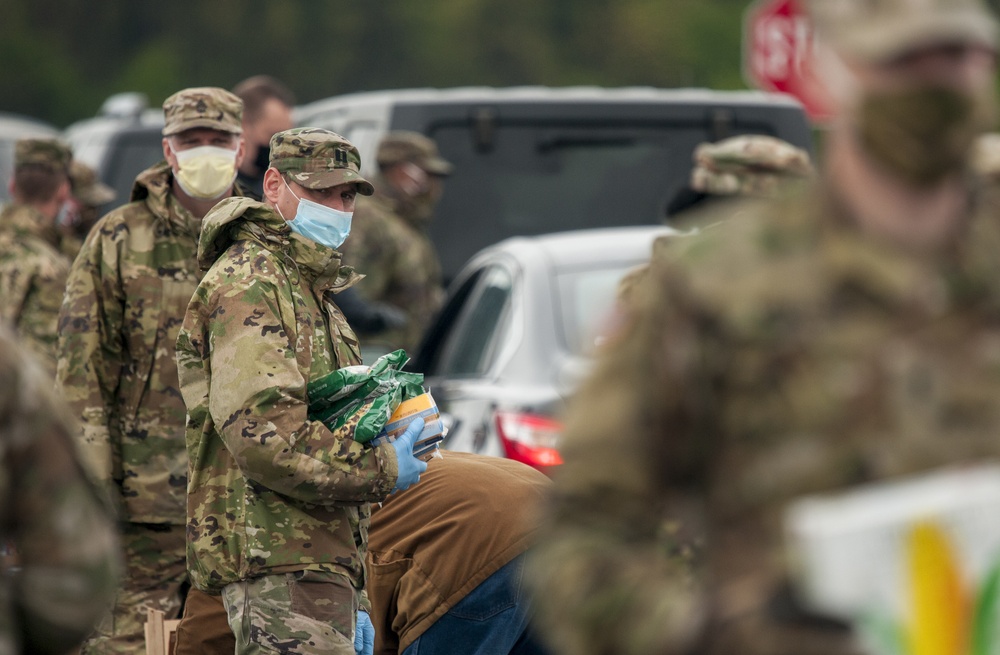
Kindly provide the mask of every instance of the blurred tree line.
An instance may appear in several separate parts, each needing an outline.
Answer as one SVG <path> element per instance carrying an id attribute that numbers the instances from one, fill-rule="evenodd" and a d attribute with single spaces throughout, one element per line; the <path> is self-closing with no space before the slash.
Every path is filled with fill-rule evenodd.
<path id="1" fill-rule="evenodd" d="M 420 86 L 509 85 L 698 86 L 741 89 L 740 48 L 742 17 L 748 0 L 297 0 L 174 0 L 168 3 L 139 0 L 0 0 L 0 109 L 30 115 L 61 126 L 94 114 L 106 96 L 119 91 L 145 91 L 154 107 L 173 91 L 188 86 L 211 85 L 229 87 L 252 74 L 267 73 L 286 81 L 302 103 L 351 91 Z"/>

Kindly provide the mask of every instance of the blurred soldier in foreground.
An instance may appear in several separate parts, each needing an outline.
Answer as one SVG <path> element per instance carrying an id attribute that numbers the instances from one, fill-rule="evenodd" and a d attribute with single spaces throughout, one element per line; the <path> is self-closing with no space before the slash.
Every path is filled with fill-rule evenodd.
<path id="1" fill-rule="evenodd" d="M 51 393 L 51 380 L 37 365 L 20 354 L 20 346 L 6 330 L 0 327 L 0 540 L 15 545 L 20 555 L 20 568 L 0 575 L 0 654 L 38 653 L 65 654 L 89 634 L 112 598 L 121 569 L 115 521 L 76 459 L 72 438 L 72 422 Z"/>
<path id="2" fill-rule="evenodd" d="M 69 171 L 72 191 L 72 202 L 67 211 L 59 217 L 59 227 L 62 233 L 61 250 L 72 262 L 78 253 L 86 236 L 99 219 L 101 206 L 112 202 L 116 196 L 115 191 L 101 182 L 95 170 L 80 161 L 74 160 L 71 164 Z"/>
<path id="3" fill-rule="evenodd" d="M 432 459 L 418 486 L 391 495 L 372 510 L 368 559 L 368 588 L 375 631 L 374 653 L 381 655 L 436 653 L 540 655 L 543 651 L 527 627 L 531 609 L 525 589 L 523 555 L 537 529 L 536 508 L 550 486 L 547 476 L 523 464 L 508 459 L 446 451 L 441 459 Z M 221 602 L 193 590 L 178 630 L 177 655 L 231 655 L 236 645 Z"/>
<path id="4" fill-rule="evenodd" d="M 841 113 L 826 143 L 825 177 L 812 188 L 752 204 L 740 217 L 659 250 L 647 278 L 634 292 L 631 312 L 600 356 L 598 366 L 573 403 L 563 445 L 564 458 L 530 578 L 537 592 L 538 623 L 559 653 L 848 654 L 867 652 L 843 616 L 827 614 L 806 603 L 783 553 L 785 511 L 795 499 L 1000 456 L 1000 349 L 1000 230 L 995 205 L 977 204 L 964 171 L 972 141 L 992 122 L 997 24 L 977 0 L 815 0 L 810 8 L 841 77 L 835 91 Z M 925 597 L 937 617 L 950 616 L 961 598 Z M 911 652 L 965 652 L 922 646 Z M 895 625 L 886 634 L 903 635 Z"/>
<path id="5" fill-rule="evenodd" d="M 420 418 L 394 442 L 369 448 L 354 440 L 355 421 L 335 431 L 308 417 L 307 383 L 335 370 L 360 363 L 359 342 L 334 302 L 336 293 L 356 283 L 360 276 L 342 265 L 338 248 L 349 234 L 356 193 L 370 195 L 375 190 L 359 173 L 361 161 L 357 149 L 342 136 L 317 128 L 299 128 L 275 134 L 264 182 L 265 204 L 247 198 L 223 200 L 206 216 L 197 254 L 206 273 L 190 302 L 176 345 L 182 393 L 189 412 L 187 444 L 191 464 L 188 503 L 188 560 L 192 583 L 200 591 L 223 596 L 239 653 L 268 652 L 354 654 L 355 628 L 370 635 L 363 569 L 371 503 L 415 483 L 427 465 L 412 455 L 412 443 L 424 426 Z"/>
<path id="6" fill-rule="evenodd" d="M 440 307 L 444 296 L 439 258 L 426 231 L 443 188 L 443 178 L 450 174 L 453 166 L 439 156 L 436 144 L 426 136 L 413 132 L 390 132 L 379 144 L 377 158 L 380 174 L 376 182 L 377 193 L 373 198 L 359 202 L 354 231 L 345 246 L 345 261 L 366 277 L 356 289 L 368 301 L 388 304 L 404 311 L 408 320 L 404 327 L 368 334 L 358 332 L 363 344 L 378 342 L 387 350 L 403 348 L 412 353 L 418 345 L 424 330 Z"/>
<path id="7" fill-rule="evenodd" d="M 186 412 L 177 381 L 174 344 L 184 312 L 202 274 L 195 259 L 203 215 L 222 198 L 232 195 L 236 169 L 242 156 L 240 99 L 220 88 L 190 88 L 174 94 L 164 102 L 163 152 L 166 160 L 138 174 L 129 203 L 105 215 L 91 231 L 73 265 L 61 313 L 58 382 L 82 425 L 81 449 L 92 472 L 121 506 L 127 571 L 112 614 L 84 648 L 84 653 L 143 653 L 146 608 L 160 609 L 168 619 L 178 616 L 187 582 L 185 551 L 187 460 L 184 438 Z"/>
<path id="8" fill-rule="evenodd" d="M 287 87 L 275 78 L 265 75 L 257 75 L 242 81 L 234 87 L 233 93 L 243 101 L 243 134 L 245 142 L 246 154 L 239 168 L 237 180 L 250 195 L 260 201 L 263 197 L 263 182 L 264 174 L 269 165 L 269 141 L 275 133 L 293 128 L 292 111 L 295 104 L 295 96 Z"/>
<path id="9" fill-rule="evenodd" d="M 22 139 L 15 144 L 14 174 L 10 186 L 13 202 L 0 212 L 0 320 L 17 333 L 22 344 L 35 354 L 51 375 L 55 375 L 58 316 L 70 264 L 59 250 L 60 237 L 56 224 L 57 215 L 70 198 L 69 168 L 72 154 L 68 146 L 54 139 Z"/>

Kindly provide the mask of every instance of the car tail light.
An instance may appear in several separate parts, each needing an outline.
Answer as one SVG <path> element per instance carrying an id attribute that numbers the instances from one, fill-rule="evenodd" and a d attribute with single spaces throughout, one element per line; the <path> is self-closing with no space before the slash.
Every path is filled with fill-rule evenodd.
<path id="1" fill-rule="evenodd" d="M 563 427 L 560 422 L 547 417 L 527 413 L 499 411 L 495 414 L 497 430 L 508 458 L 530 465 L 541 470 L 562 464 L 562 459 L 556 447 L 558 443 Z"/>

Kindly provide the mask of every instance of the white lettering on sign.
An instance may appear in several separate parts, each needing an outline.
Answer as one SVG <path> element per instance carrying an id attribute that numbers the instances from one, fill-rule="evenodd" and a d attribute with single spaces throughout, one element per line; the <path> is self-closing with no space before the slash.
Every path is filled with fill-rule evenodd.
<path id="1" fill-rule="evenodd" d="M 752 59 L 751 65 L 757 77 L 777 83 L 800 77 L 811 43 L 811 27 L 808 20 L 803 16 L 791 16 L 773 15 L 756 22 L 754 38 L 756 43 L 751 52 Z"/>

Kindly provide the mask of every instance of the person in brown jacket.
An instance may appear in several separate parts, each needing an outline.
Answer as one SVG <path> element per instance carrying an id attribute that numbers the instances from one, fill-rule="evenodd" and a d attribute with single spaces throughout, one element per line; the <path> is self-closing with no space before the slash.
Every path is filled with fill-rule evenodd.
<path id="1" fill-rule="evenodd" d="M 380 507 L 373 507 L 368 552 L 368 593 L 375 632 L 374 653 L 381 655 L 451 652 L 469 655 L 501 653 L 516 655 L 540 655 L 545 652 L 529 631 L 530 602 L 522 585 L 523 555 L 532 542 L 538 524 L 534 512 L 549 488 L 550 480 L 537 470 L 512 460 L 444 450 L 442 459 L 433 459 L 418 485 L 389 496 Z M 178 632 L 175 655 L 231 654 L 236 646 L 219 598 L 191 590 Z"/>

